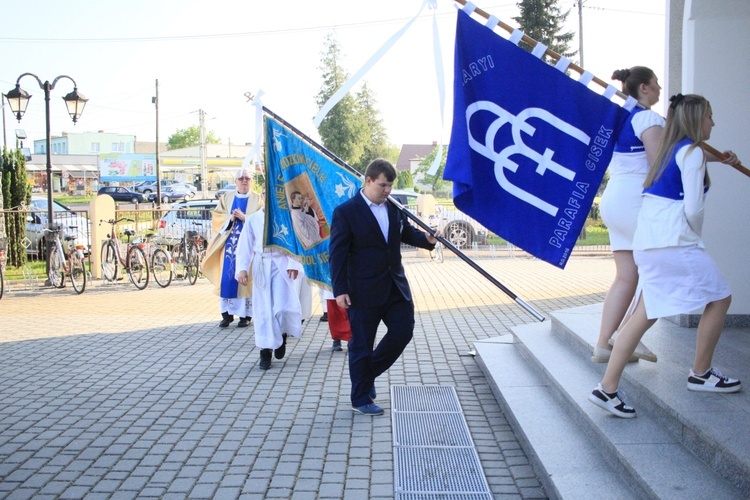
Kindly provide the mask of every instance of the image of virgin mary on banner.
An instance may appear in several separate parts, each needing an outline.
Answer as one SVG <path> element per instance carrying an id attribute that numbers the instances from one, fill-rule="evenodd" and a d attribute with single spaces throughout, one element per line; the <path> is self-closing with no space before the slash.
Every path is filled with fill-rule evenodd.
<path id="1" fill-rule="evenodd" d="M 615 141 L 628 111 L 476 21 L 463 11 L 459 11 L 456 32 L 453 122 L 444 178 L 454 182 L 454 202 L 456 207 L 508 241 L 535 256 L 560 268 L 564 267 L 584 225 L 590 208 L 610 160 Z"/>
<path id="2" fill-rule="evenodd" d="M 315 146 L 270 116 L 265 116 L 266 167 L 266 225 L 265 246 L 277 248 L 295 257 L 302 262 L 307 279 L 330 290 L 331 278 L 328 262 L 330 223 L 334 208 L 355 194 L 362 183 L 357 176 L 328 158 Z"/>

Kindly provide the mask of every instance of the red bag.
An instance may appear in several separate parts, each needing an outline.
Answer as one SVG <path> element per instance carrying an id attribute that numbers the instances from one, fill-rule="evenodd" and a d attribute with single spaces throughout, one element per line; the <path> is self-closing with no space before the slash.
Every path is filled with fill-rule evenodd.
<path id="1" fill-rule="evenodd" d="M 351 329 L 346 310 L 338 306 L 335 299 L 327 299 L 327 303 L 328 323 L 332 338 L 335 340 L 340 340 L 349 342 L 351 338 Z"/>

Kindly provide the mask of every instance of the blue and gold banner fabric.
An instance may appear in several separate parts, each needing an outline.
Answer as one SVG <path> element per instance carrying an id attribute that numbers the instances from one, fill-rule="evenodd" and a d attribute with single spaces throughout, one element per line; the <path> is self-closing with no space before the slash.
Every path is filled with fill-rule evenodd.
<path id="1" fill-rule="evenodd" d="M 477 22 L 463 11 L 459 11 L 456 32 L 453 124 L 444 178 L 454 182 L 454 204 L 461 210 L 500 236 L 535 256 L 560 268 L 564 268 L 584 224 L 611 157 L 616 137 L 628 113 L 625 109 Z"/>
<path id="2" fill-rule="evenodd" d="M 335 208 L 358 192 L 361 182 L 357 175 L 337 164 L 319 151 L 316 147 L 270 116 L 265 116 L 266 166 L 266 207 L 265 246 L 277 248 L 295 257 L 302 262 L 307 279 L 330 289 L 331 277 L 328 262 L 331 217 Z"/>

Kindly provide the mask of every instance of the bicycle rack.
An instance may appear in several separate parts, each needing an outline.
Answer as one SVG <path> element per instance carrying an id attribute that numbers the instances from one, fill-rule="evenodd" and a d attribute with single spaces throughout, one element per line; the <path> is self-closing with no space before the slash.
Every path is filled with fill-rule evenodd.
<path id="1" fill-rule="evenodd" d="M 22 288 L 25 290 L 32 290 L 39 287 L 39 279 L 32 269 L 27 263 L 21 269 L 22 271 L 24 287 Z"/>

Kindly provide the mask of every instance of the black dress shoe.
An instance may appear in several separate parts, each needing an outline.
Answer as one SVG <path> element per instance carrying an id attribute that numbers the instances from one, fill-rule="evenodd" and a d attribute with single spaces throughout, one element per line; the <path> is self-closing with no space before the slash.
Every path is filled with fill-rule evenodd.
<path id="1" fill-rule="evenodd" d="M 271 366 L 271 349 L 260 349 L 260 357 L 259 368 L 263 370 L 268 370 Z"/>
<path id="2" fill-rule="evenodd" d="M 219 324 L 220 328 L 225 328 L 229 326 L 233 321 L 234 320 L 234 316 L 226 312 L 222 312 L 222 320 Z"/>
<path id="3" fill-rule="evenodd" d="M 248 327 L 250 324 L 251 317 L 244 317 L 240 319 L 237 326 L 240 327 Z"/>
<path id="4" fill-rule="evenodd" d="M 276 359 L 281 359 L 285 356 L 286 348 L 287 334 L 285 333 L 283 334 L 282 335 L 282 342 L 281 346 L 274 351 L 274 355 Z"/>
<path id="5" fill-rule="evenodd" d="M 328 313 L 326 312 L 324 312 L 320 319 L 321 322 L 328 322 Z"/>

